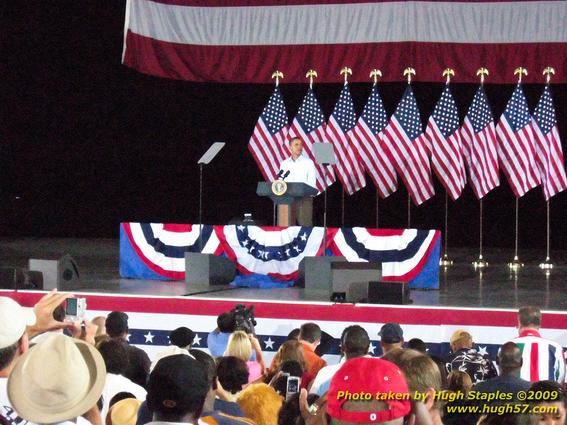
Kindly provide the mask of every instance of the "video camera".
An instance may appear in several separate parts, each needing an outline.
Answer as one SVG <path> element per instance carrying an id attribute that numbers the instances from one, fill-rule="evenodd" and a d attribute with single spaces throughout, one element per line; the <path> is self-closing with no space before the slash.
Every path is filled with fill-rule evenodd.
<path id="1" fill-rule="evenodd" d="M 231 312 L 234 317 L 235 321 L 235 330 L 240 330 L 246 332 L 247 334 L 251 334 L 255 335 L 255 327 L 257 323 L 254 316 L 254 306 L 252 305 L 247 308 L 244 304 L 237 304 Z"/>

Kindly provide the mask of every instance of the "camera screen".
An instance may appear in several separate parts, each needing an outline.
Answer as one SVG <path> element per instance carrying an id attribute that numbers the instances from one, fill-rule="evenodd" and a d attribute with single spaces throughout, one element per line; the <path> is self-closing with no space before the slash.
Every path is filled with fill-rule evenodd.
<path id="1" fill-rule="evenodd" d="M 78 312 L 77 310 L 78 306 L 78 300 L 74 298 L 68 298 L 67 301 L 65 313 L 69 316 L 77 316 Z"/>
<path id="2" fill-rule="evenodd" d="M 299 392 L 299 378 L 297 377 L 288 377 L 287 384 L 287 389 L 286 393 L 289 395 L 294 394 Z"/>

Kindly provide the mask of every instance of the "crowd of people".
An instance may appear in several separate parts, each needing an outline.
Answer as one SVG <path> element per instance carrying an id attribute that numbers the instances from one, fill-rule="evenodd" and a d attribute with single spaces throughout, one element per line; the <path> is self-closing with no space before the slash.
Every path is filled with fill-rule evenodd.
<path id="1" fill-rule="evenodd" d="M 83 424 L 132 425 L 136 424 L 253 425 L 335 425 L 362 423 L 434 425 L 443 424 L 565 424 L 567 397 L 565 389 L 565 358 L 561 345 L 540 336 L 541 312 L 535 307 L 522 307 L 518 313 L 518 338 L 503 342 L 495 362 L 475 349 L 473 335 L 465 329 L 454 332 L 450 339 L 451 355 L 445 359 L 429 355 L 426 343 L 417 337 L 405 341 L 403 329 L 398 323 L 387 323 L 376 329 L 383 354 L 379 359 L 370 354 L 370 336 L 365 328 L 355 324 L 345 328 L 340 338 L 341 358 L 337 364 L 328 364 L 319 349 L 324 334 L 317 323 L 305 323 L 289 335 L 268 365 L 252 326 L 242 326 L 231 311 L 217 318 L 217 328 L 208 335 L 209 353 L 191 347 L 196 333 L 185 327 L 174 329 L 170 335 L 170 344 L 152 362 L 146 353 L 128 342 L 128 315 L 117 310 L 104 317 L 74 321 L 65 320 L 63 306 L 70 295 L 54 291 L 44 296 L 33 308 L 23 307 L 9 297 L 0 297 L 0 424 Z"/>

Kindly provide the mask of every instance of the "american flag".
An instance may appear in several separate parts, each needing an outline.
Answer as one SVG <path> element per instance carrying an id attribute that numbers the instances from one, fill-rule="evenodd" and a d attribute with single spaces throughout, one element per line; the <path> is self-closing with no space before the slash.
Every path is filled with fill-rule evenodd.
<path id="1" fill-rule="evenodd" d="M 485 195 L 500 184 L 498 170 L 497 143 L 493 116 L 482 84 L 477 91 L 465 118 L 461 131 L 463 146 L 463 153 L 468 166 L 470 182 L 474 193 L 478 199 L 482 199 Z"/>
<path id="2" fill-rule="evenodd" d="M 380 197 L 385 198 L 397 190 L 397 178 L 395 168 L 385 153 L 382 146 L 382 133 L 388 122 L 387 115 L 377 86 L 375 83 L 372 88 L 368 101 L 354 129 L 353 136 L 357 141 L 359 148 L 359 154 L 366 171 L 370 176 L 376 187 Z"/>
<path id="3" fill-rule="evenodd" d="M 353 103 L 348 84 L 345 84 L 340 94 L 339 99 L 328 121 L 327 128 L 327 140 L 334 145 L 335 153 L 337 160 L 335 167 L 339 178 L 346 192 L 350 195 L 364 187 L 366 184 L 364 169 L 357 156 L 358 146 L 356 146 L 356 140 L 352 137 L 353 130 L 356 124 L 356 118 Z"/>
<path id="4" fill-rule="evenodd" d="M 250 140 L 248 144 L 248 148 L 267 182 L 276 180 L 277 175 L 281 163 L 289 154 L 286 144 L 286 137 L 289 129 L 287 112 L 279 88 L 276 87 L 267 104 L 259 118 Z"/>
<path id="5" fill-rule="evenodd" d="M 567 177 L 565 171 L 564 161 L 559 133 L 557 127 L 556 116 L 549 85 L 546 85 L 539 101 L 533 114 L 536 155 L 536 164 L 538 168 L 544 194 L 546 201 L 556 194 L 567 188 Z"/>
<path id="6" fill-rule="evenodd" d="M 419 205 L 430 198 L 435 194 L 431 174 L 430 164 L 426 149 L 426 142 L 421 123 L 419 110 L 411 86 L 408 85 L 401 101 L 384 131 L 384 149 L 403 181 L 414 203 Z"/>
<path id="7" fill-rule="evenodd" d="M 448 84 L 447 84 L 438 103 L 435 107 L 433 113 L 429 119 L 425 134 L 428 139 L 431 156 L 431 161 L 432 167 L 438 178 L 453 201 L 460 197 L 466 181 L 461 138 L 459 130 L 459 120 L 457 107 Z"/>
<path id="8" fill-rule="evenodd" d="M 498 156 L 501 168 L 506 176 L 513 192 L 516 197 L 520 197 L 540 183 L 535 162 L 535 144 L 533 132 L 533 121 L 529 111 L 526 99 L 520 84 L 518 84 L 501 117 L 496 129 L 498 137 Z"/>
<path id="9" fill-rule="evenodd" d="M 312 152 L 312 147 L 314 143 L 322 143 L 326 142 L 325 131 L 325 123 L 323 113 L 312 89 L 313 88 L 309 88 L 305 96 L 297 114 L 291 125 L 288 135 L 288 141 L 293 137 L 299 137 L 303 140 L 304 150 L 305 154 L 314 162 L 317 172 L 317 189 L 321 192 L 335 181 L 335 177 L 332 168 L 328 167 L 326 169 L 317 163 Z"/>

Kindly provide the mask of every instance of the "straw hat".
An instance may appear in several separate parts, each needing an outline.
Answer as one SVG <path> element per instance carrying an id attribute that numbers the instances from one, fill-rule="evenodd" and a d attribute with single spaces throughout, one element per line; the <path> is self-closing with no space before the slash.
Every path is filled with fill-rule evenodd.
<path id="1" fill-rule="evenodd" d="M 35 423 L 53 423 L 60 422 L 80 416 L 94 406 L 100 397 L 105 383 L 106 370 L 103 358 L 94 347 L 82 341 L 59 334 L 52 334 L 29 350 L 19 359 L 8 380 L 8 394 L 11 404 L 21 417 Z"/>
<path id="2" fill-rule="evenodd" d="M 137 420 L 138 411 L 142 402 L 134 398 L 126 398 L 114 404 L 110 409 L 105 422 L 109 425 L 135 425 Z"/>

